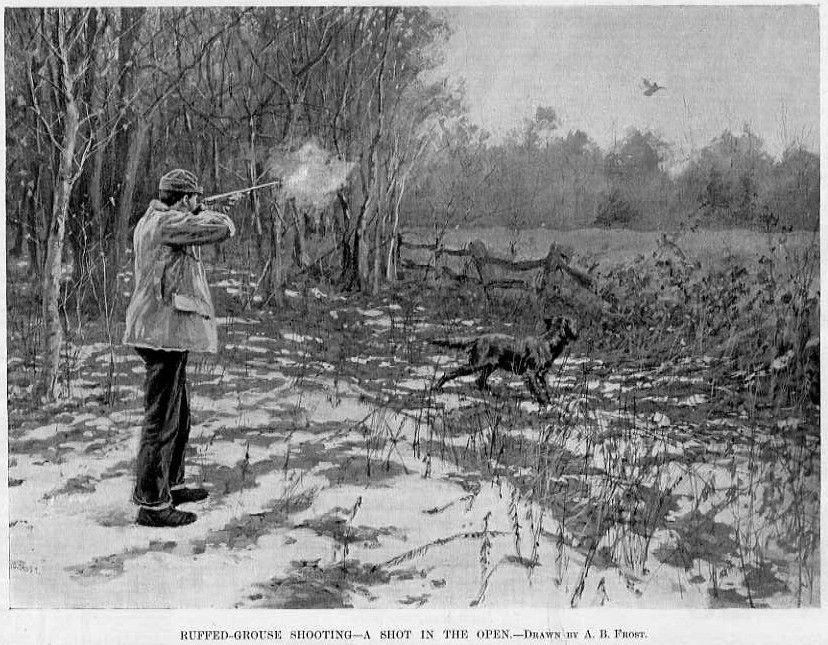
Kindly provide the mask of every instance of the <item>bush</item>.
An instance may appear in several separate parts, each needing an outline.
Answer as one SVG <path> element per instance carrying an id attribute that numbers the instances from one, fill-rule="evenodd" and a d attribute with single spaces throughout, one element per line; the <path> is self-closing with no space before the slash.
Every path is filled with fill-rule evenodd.
<path id="1" fill-rule="evenodd" d="M 665 236 L 654 253 L 640 256 L 628 264 L 599 275 L 596 281 L 598 291 L 613 313 L 602 321 L 601 349 L 611 350 L 621 348 L 640 357 L 648 357 L 661 362 L 691 354 L 713 357 L 709 372 L 724 381 L 738 373 L 743 382 L 750 376 L 755 387 L 752 396 L 766 404 L 801 405 L 805 400 L 818 401 L 819 385 L 819 303 L 814 283 L 819 270 L 819 247 L 816 243 L 800 249 L 781 238 L 776 249 L 768 249 L 756 265 L 734 258 L 725 258 L 706 267 L 686 259 L 683 252 Z"/>
<path id="2" fill-rule="evenodd" d="M 615 188 L 602 195 L 598 203 L 595 225 L 608 228 L 615 226 L 626 226 L 640 218 L 640 211 L 627 199 L 623 195 L 619 189 Z"/>

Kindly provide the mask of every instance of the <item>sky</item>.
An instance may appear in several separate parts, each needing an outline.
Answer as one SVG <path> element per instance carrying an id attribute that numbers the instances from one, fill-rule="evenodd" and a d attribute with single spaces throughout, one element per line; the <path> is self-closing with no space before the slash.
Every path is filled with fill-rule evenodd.
<path id="1" fill-rule="evenodd" d="M 767 150 L 776 156 L 791 142 L 799 142 L 817 152 L 819 144 L 819 50 L 818 9 L 804 6 L 750 7 L 743 6 L 649 7 L 452 7 L 445 10 L 453 33 L 445 49 L 440 74 L 465 81 L 470 120 L 492 132 L 496 140 L 531 116 L 539 105 L 553 107 L 559 116 L 563 133 L 582 128 L 604 148 L 621 139 L 630 127 L 655 130 L 674 145 L 677 162 L 727 129 L 741 132 L 745 124 L 765 140 Z M 643 96 L 642 77 L 667 88 L 649 97 Z"/>

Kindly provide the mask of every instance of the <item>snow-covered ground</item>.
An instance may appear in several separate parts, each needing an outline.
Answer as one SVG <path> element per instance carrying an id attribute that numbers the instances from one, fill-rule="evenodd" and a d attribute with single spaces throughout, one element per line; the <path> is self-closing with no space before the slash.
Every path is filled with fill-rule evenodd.
<path id="1" fill-rule="evenodd" d="M 407 362 L 399 348 L 428 327 L 415 320 L 401 332 L 398 306 L 346 310 L 340 305 L 340 317 L 356 318 L 379 347 L 397 343 L 397 350 L 350 356 L 316 331 L 261 335 L 255 318 L 223 318 L 224 348 L 218 363 L 200 362 L 191 369 L 193 425 L 187 480 L 210 488 L 210 499 L 188 508 L 198 513 L 198 522 L 175 530 L 137 527 L 130 501 L 134 459 L 141 425 L 139 361 L 120 348 L 116 363 L 125 373 L 114 408 L 83 406 L 39 422 L 23 422 L 10 428 L 10 599 L 13 607 L 405 607 L 525 606 L 693 607 L 796 604 L 798 576 L 780 518 L 768 510 L 775 504 L 806 519 L 805 496 L 773 484 L 785 476 L 786 460 L 760 462 L 751 445 L 778 446 L 768 428 L 738 429 L 738 418 L 699 420 L 698 413 L 709 397 L 695 377 L 675 376 L 660 387 L 648 373 L 593 375 L 586 367 L 603 368 L 599 361 L 567 360 L 551 385 L 557 403 L 546 410 L 527 400 L 519 379 L 498 375 L 491 380 L 495 394 L 482 394 L 461 378 L 435 393 L 429 389 L 434 377 L 457 358 L 427 349 L 419 362 Z M 76 348 L 90 384 L 101 383 L 109 362 L 109 347 L 99 344 Z M 799 596 L 804 604 L 818 604 L 818 557 L 805 572 L 808 585 Z M 733 528 L 750 533 L 757 546 L 745 554 Z M 819 464 L 802 480 L 816 491 Z M 752 493 L 728 499 L 726 491 L 747 489 Z M 734 443 L 733 437 L 747 434 L 754 443 Z M 89 393 L 75 386 L 76 403 Z"/>

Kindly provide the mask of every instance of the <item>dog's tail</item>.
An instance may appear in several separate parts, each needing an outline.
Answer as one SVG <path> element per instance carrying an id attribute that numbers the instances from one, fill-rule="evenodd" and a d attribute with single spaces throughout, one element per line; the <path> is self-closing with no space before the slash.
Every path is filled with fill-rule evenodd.
<path id="1" fill-rule="evenodd" d="M 451 337 L 443 339 L 429 339 L 429 343 L 430 343 L 436 346 L 454 349 L 465 349 L 474 343 L 474 339 L 467 337 Z"/>

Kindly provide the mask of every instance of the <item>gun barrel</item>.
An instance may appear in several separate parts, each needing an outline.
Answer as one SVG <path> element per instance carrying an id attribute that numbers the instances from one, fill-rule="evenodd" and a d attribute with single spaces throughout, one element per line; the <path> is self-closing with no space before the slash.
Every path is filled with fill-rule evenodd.
<path id="1" fill-rule="evenodd" d="M 277 180 L 271 182 L 246 188 L 210 196 L 203 198 L 201 202 L 207 204 L 237 195 L 242 195 L 264 188 L 279 185 L 281 184 L 281 180 Z"/>

